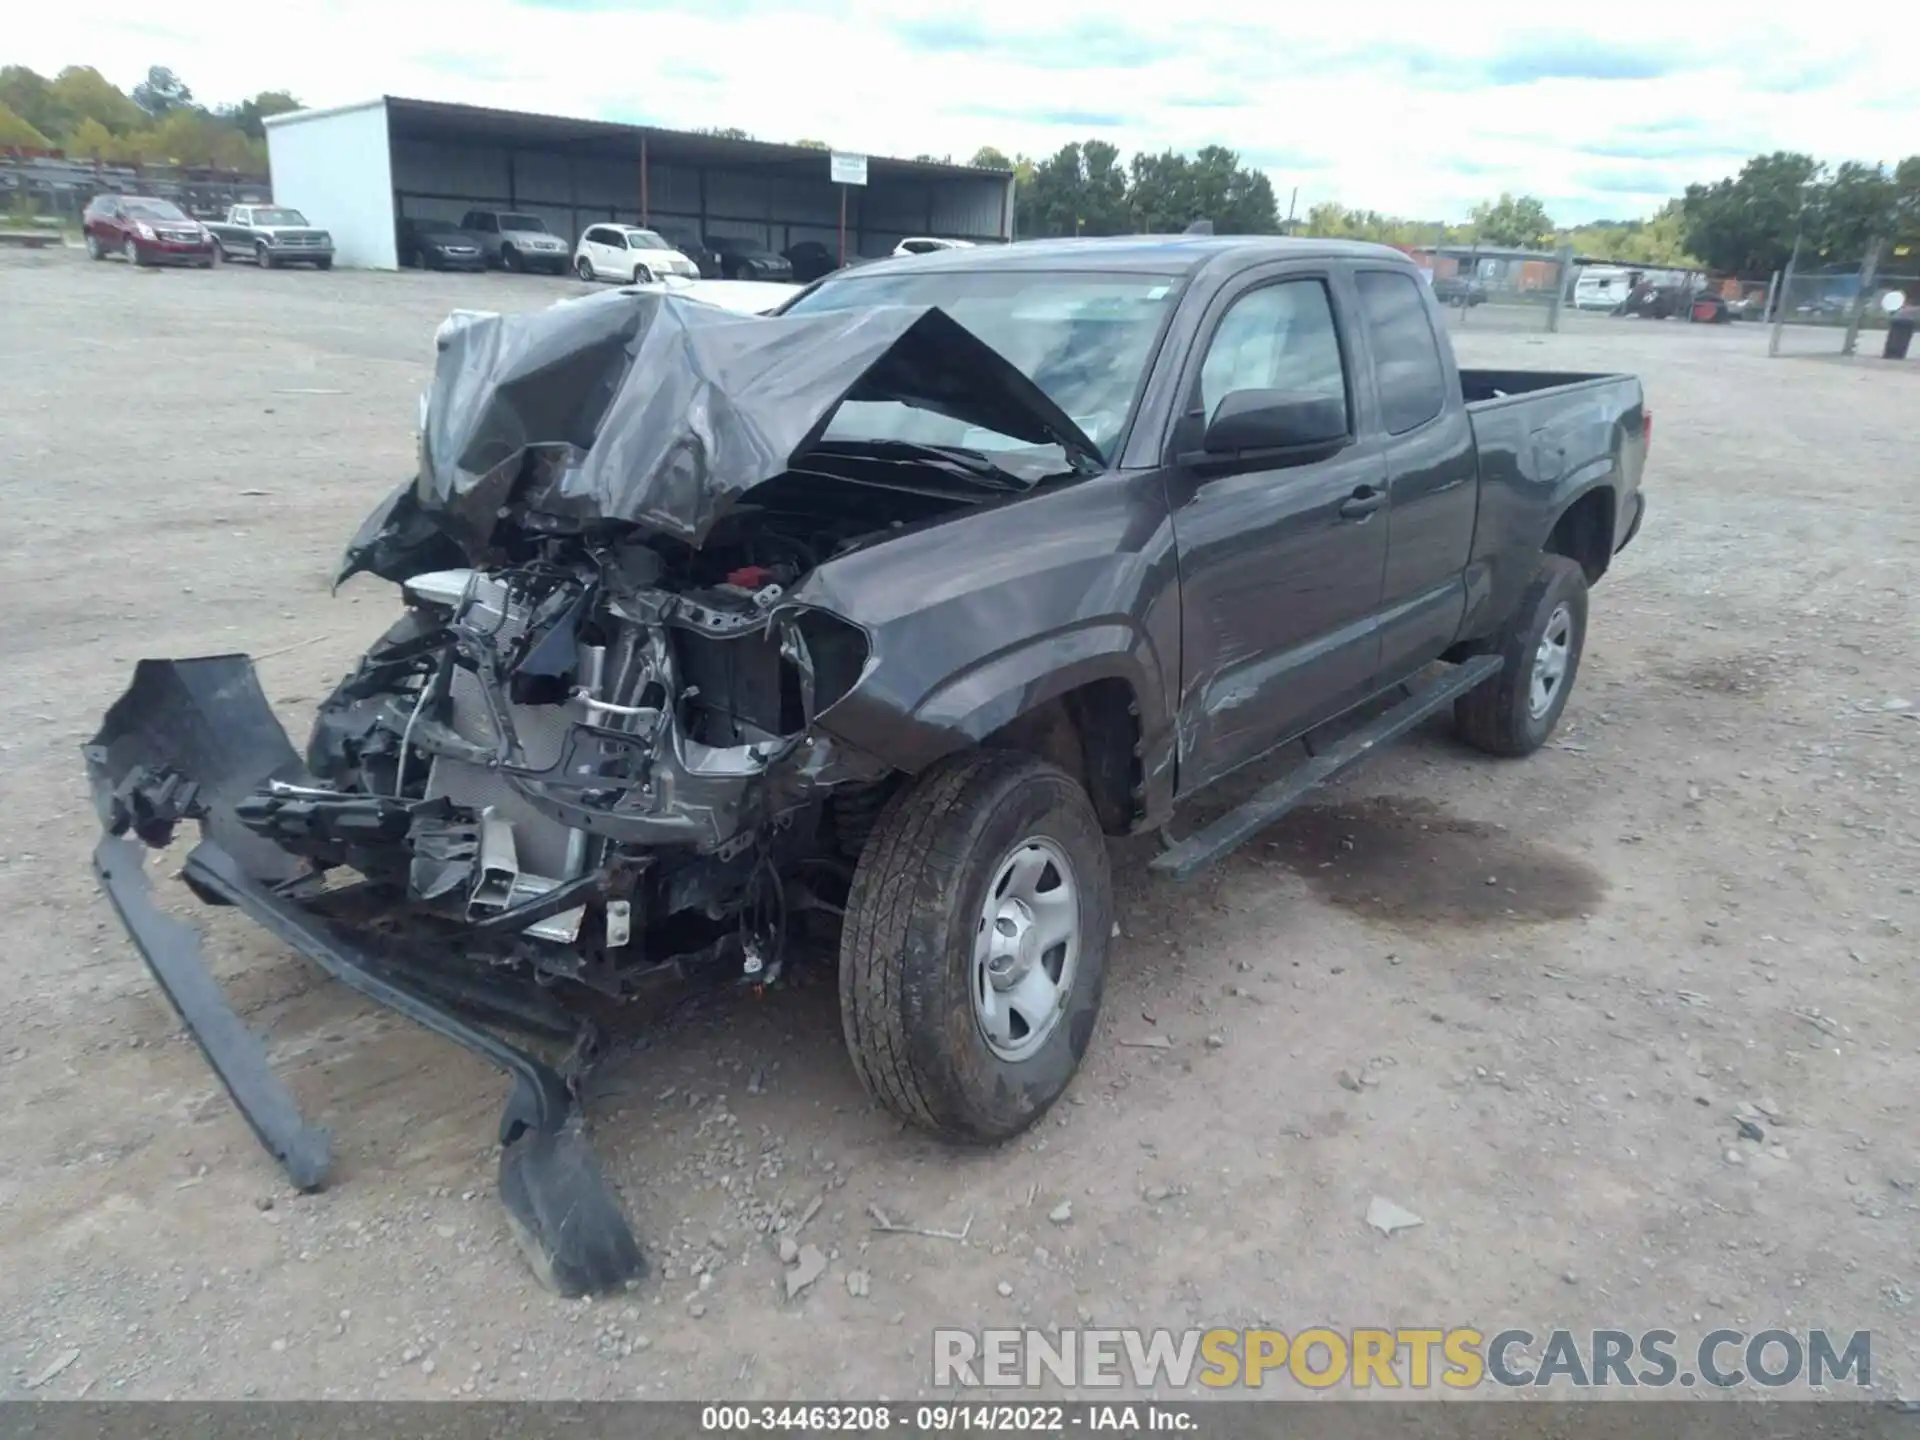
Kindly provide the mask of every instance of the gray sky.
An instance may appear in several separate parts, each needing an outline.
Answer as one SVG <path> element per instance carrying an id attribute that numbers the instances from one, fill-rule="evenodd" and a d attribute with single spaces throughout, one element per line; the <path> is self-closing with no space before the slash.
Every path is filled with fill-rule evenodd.
<path id="1" fill-rule="evenodd" d="M 1474 201 L 1505 189 L 1539 195 L 1560 223 L 1645 214 L 1690 181 L 1718 178 L 1761 149 L 1802 149 L 1826 159 L 1894 160 L 1920 150 L 1920 85 L 1911 64 L 1838 11 L 1766 0 L 1604 8 L 1403 3 L 1273 6 L 1238 0 L 967 0 L 967 4 L 808 0 L 305 0 L 263 24 L 228 6 L 159 7 L 146 0 L 92 0 L 78 5 L 28 5 L 9 21 L 5 58 L 48 72 L 90 62 L 124 88 L 155 63 L 171 65 L 204 101 L 232 100 L 265 88 L 289 89 L 311 105 L 339 104 L 384 93 L 674 126 L 739 126 L 764 139 L 812 138 L 875 154 L 970 154 L 980 143 L 1037 156 L 1095 134 L 1128 151 L 1225 143 L 1270 174 L 1283 206 L 1297 185 L 1301 212 L 1323 199 L 1415 217 L 1460 218 Z"/>

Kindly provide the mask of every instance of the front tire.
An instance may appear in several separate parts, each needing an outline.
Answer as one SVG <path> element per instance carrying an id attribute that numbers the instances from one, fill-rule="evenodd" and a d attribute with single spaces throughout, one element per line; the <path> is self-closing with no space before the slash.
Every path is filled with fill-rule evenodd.
<path id="1" fill-rule="evenodd" d="M 649 267 L 643 263 L 636 263 L 633 270 L 631 284 L 650 284 L 654 282 L 655 276 Z"/>
<path id="2" fill-rule="evenodd" d="M 333 259 L 330 257 L 315 261 L 315 268 L 321 271 L 330 271 L 333 266 Z"/>
<path id="3" fill-rule="evenodd" d="M 590 259 L 583 254 L 576 259 L 574 268 L 577 277 L 580 281 L 591 283 L 598 278 Z"/>
<path id="4" fill-rule="evenodd" d="M 137 266 L 146 266 L 148 262 L 134 237 L 128 236 L 123 243 L 122 252 L 128 263 Z"/>
<path id="5" fill-rule="evenodd" d="M 275 268 L 275 259 L 269 247 L 263 243 L 258 243 L 255 248 L 256 265 L 263 270 L 269 270 Z"/>
<path id="6" fill-rule="evenodd" d="M 855 1069 L 871 1096 L 901 1117 L 946 1140 L 1000 1142 L 1026 1129 L 1062 1095 L 1084 1056 L 1097 1019 L 1113 922 L 1111 881 L 1104 835 L 1085 791 L 1065 771 L 1014 751 L 976 751 L 941 761 L 891 801 L 879 818 L 856 866 L 840 948 L 840 995 L 844 1034 Z"/>
<path id="7" fill-rule="evenodd" d="M 500 254 L 500 260 L 501 268 L 505 271 L 511 272 L 519 270 L 521 266 L 517 251 L 511 245 L 502 247 Z"/>
<path id="8" fill-rule="evenodd" d="M 1549 738 L 1566 706 L 1577 675 L 1587 627 L 1588 589 L 1583 567 L 1567 557 L 1547 554 L 1520 600 L 1498 646 L 1505 663 L 1498 673 L 1455 701 L 1456 731 L 1466 743 L 1488 753 L 1509 758 L 1532 754 Z"/>

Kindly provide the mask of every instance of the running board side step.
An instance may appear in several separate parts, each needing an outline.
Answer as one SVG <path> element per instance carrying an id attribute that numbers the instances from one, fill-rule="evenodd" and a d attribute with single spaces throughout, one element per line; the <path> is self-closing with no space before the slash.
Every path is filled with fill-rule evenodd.
<path id="1" fill-rule="evenodd" d="M 1434 712 L 1498 673 L 1504 662 L 1499 654 L 1471 657 L 1366 724 L 1188 838 L 1174 844 L 1150 862 L 1149 869 L 1184 882 L 1205 867 L 1227 855 L 1302 803 L 1314 790 L 1368 756 L 1376 747 L 1401 737 Z"/>

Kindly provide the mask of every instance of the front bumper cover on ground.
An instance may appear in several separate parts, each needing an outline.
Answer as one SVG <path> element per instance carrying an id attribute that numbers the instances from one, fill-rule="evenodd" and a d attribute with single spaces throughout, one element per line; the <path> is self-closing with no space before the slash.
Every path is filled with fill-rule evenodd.
<path id="1" fill-rule="evenodd" d="M 105 831 L 94 853 L 95 873 L 153 974 L 255 1133 L 302 1191 L 323 1186 L 329 1165 L 329 1136 L 303 1118 L 258 1041 L 235 1014 L 204 964 L 196 932 L 154 903 L 141 844 L 164 846 L 181 820 L 196 820 L 203 834 L 180 870 L 187 887 L 208 903 L 233 906 L 357 993 L 474 1052 L 514 1081 L 501 1123 L 500 1190 L 516 1240 L 540 1279 L 565 1295 L 596 1293 L 619 1287 L 645 1273 L 644 1259 L 586 1140 L 574 1087 L 559 1068 L 498 1036 L 480 1022 L 574 1037 L 578 1053 L 585 1029 L 541 991 L 435 964 L 379 943 L 323 907 L 307 864 L 238 824 L 232 806 L 270 781 L 299 783 L 305 772 L 261 691 L 249 659 L 231 655 L 176 661 L 144 660 L 84 754 Z"/>

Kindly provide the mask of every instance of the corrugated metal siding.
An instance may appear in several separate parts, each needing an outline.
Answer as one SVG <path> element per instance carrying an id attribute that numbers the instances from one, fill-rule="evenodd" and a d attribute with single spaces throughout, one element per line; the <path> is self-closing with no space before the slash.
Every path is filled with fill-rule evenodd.
<path id="1" fill-rule="evenodd" d="M 454 145 L 403 139 L 393 143 L 393 186 L 404 214 L 457 221 L 468 208 L 515 209 L 536 214 L 553 230 L 573 240 L 587 224 L 608 220 L 641 222 L 641 170 L 637 150 L 633 160 L 582 159 L 536 149 Z M 780 250 L 805 239 L 838 244 L 841 193 L 822 173 L 819 180 L 734 171 L 652 163 L 647 176 L 648 219 L 655 224 L 699 234 L 737 236 Z M 885 255 L 906 235 L 930 234 L 977 239 L 1001 237 L 1003 180 L 958 177 L 932 180 L 886 180 L 847 191 L 848 249 L 854 254 Z"/>

